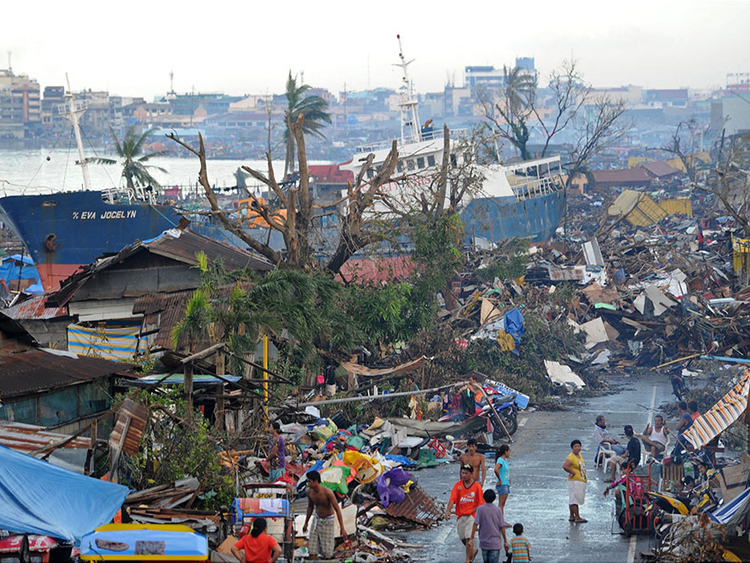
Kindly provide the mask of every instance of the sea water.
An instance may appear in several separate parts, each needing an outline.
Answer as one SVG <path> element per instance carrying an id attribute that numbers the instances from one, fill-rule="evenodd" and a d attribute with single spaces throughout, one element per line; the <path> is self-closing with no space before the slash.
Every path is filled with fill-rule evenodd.
<path id="1" fill-rule="evenodd" d="M 75 163 L 79 158 L 74 145 L 71 149 L 9 150 L 0 150 L 0 196 L 56 192 L 61 191 L 76 191 L 84 188 L 81 167 Z M 166 173 L 150 168 L 150 173 L 163 187 L 196 185 L 200 166 L 198 158 L 193 156 L 182 158 L 171 156 L 160 156 L 148 160 L 147 165 L 152 165 L 165 169 Z M 243 164 L 268 175 L 266 161 L 252 160 L 236 160 L 208 159 L 207 164 L 208 178 L 213 187 L 229 187 L 237 185 L 234 174 Z M 91 189 L 97 190 L 125 186 L 125 181 L 121 176 L 122 168 L 120 164 L 106 165 L 88 164 Z M 277 179 L 283 174 L 284 161 L 274 161 L 273 166 Z M 257 186 L 257 180 L 246 178 L 247 186 Z M 117 160 L 116 156 L 109 154 L 97 154 L 96 156 Z M 93 155 L 87 153 L 87 158 L 92 159 Z"/>

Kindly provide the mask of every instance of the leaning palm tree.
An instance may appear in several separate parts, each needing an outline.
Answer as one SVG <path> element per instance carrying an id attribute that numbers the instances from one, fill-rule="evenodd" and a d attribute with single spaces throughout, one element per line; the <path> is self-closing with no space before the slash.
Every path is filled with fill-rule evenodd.
<path id="1" fill-rule="evenodd" d="M 147 140 L 156 130 L 151 129 L 138 134 L 133 124 L 126 132 L 122 139 L 118 139 L 113 129 L 109 130 L 114 141 L 116 154 L 123 168 L 121 177 L 125 178 L 128 188 L 133 189 L 136 185 L 143 186 L 150 185 L 154 187 L 159 187 L 159 183 L 151 174 L 150 170 L 157 170 L 163 173 L 168 173 L 165 169 L 157 166 L 146 164 L 150 159 L 163 153 L 159 152 L 144 153 L 144 146 Z M 118 160 L 106 158 L 91 159 L 95 164 L 117 164 Z"/>
<path id="2" fill-rule="evenodd" d="M 303 133 L 316 135 L 321 138 L 326 138 L 320 131 L 324 126 L 332 123 L 330 113 L 326 111 L 328 104 L 322 97 L 314 95 L 302 97 L 311 87 L 305 84 L 298 84 L 297 77 L 293 77 L 290 69 L 286 85 L 286 95 L 288 106 L 285 112 L 285 122 L 284 137 L 286 148 L 285 167 L 284 178 L 295 171 L 295 140 L 290 126 L 297 121 L 300 115 L 303 115 L 302 129 Z"/>

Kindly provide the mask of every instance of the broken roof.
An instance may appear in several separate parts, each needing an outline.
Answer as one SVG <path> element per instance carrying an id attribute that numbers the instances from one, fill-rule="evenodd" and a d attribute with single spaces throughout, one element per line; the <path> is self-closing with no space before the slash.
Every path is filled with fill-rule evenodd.
<path id="1" fill-rule="evenodd" d="M 638 185 L 645 186 L 651 182 L 652 178 L 644 168 L 638 167 L 638 168 L 615 170 L 597 170 L 593 171 L 594 178 L 597 185 L 612 186 Z"/>
<path id="2" fill-rule="evenodd" d="M 0 445 L 28 454 L 49 445 L 59 443 L 71 436 L 47 431 L 44 427 L 16 422 L 0 421 Z M 92 444 L 89 437 L 78 437 L 60 447 L 68 449 L 90 449 Z"/>
<path id="3" fill-rule="evenodd" d="M 2 358 L 2 377 L 0 377 L 0 398 L 5 399 L 79 384 L 119 374 L 126 370 L 126 366 L 104 359 L 76 355 L 72 353 L 46 349 L 37 349 L 10 355 Z"/>
<path id="4" fill-rule="evenodd" d="M 660 178 L 669 177 L 674 175 L 680 173 L 680 170 L 671 165 L 667 162 L 661 161 L 655 161 L 651 162 L 645 162 L 640 166 L 656 178 Z"/>
<path id="5" fill-rule="evenodd" d="M 141 252 L 146 252 L 165 257 L 192 266 L 199 264 L 195 254 L 201 251 L 205 253 L 209 261 L 220 259 L 228 271 L 247 269 L 263 272 L 273 270 L 273 265 L 265 259 L 240 249 L 188 230 L 171 229 L 154 238 L 143 242 L 138 241 L 126 247 L 116 254 L 102 258 L 91 264 L 87 265 L 64 281 L 61 288 L 49 296 L 47 302 L 48 306 L 65 305 L 84 284 L 98 273 L 122 262 Z"/>

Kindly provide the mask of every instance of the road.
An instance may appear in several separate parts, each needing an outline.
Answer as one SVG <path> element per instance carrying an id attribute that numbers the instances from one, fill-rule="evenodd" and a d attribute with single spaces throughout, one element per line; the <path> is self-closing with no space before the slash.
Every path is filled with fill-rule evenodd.
<path id="1" fill-rule="evenodd" d="M 623 426 L 630 423 L 639 434 L 662 403 L 674 400 L 668 378 L 653 374 L 631 377 L 609 376 L 608 381 L 622 389 L 617 393 L 583 401 L 574 409 L 561 412 L 519 412 L 519 428 L 512 443 L 510 460 L 512 487 L 506 506 L 506 520 L 512 524 L 519 522 L 525 526 L 525 536 L 532 542 L 532 558 L 538 562 L 612 563 L 637 561 L 639 552 L 650 549 L 654 540 L 648 536 L 623 537 L 613 518 L 613 502 L 602 495 L 606 485 L 603 470 L 593 468 L 593 458 L 596 447 L 593 428 L 596 415 L 604 414 L 611 434 L 624 442 Z M 450 521 L 430 530 L 413 532 L 399 536 L 402 540 L 426 546 L 412 551 L 415 561 L 462 563 L 465 552 L 456 535 L 454 515 Z M 568 523 L 568 498 L 566 476 L 561 467 L 573 439 L 581 440 L 589 478 L 585 505 L 581 507 L 581 515 L 590 521 L 585 524 Z M 453 463 L 415 473 L 419 483 L 427 492 L 443 502 L 447 502 L 451 487 L 458 480 L 458 464 Z M 494 486 L 496 479 L 492 472 L 484 486 Z M 493 466 L 493 460 L 488 458 L 488 468 Z M 673 429 L 675 421 L 667 421 Z"/>

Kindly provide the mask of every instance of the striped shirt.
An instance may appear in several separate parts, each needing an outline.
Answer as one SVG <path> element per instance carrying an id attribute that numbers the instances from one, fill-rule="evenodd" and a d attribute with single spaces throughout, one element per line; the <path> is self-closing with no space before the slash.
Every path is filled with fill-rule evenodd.
<path id="1" fill-rule="evenodd" d="M 512 559 L 513 563 L 531 562 L 530 551 L 530 543 L 524 536 L 516 536 L 510 540 L 512 551 Z"/>

